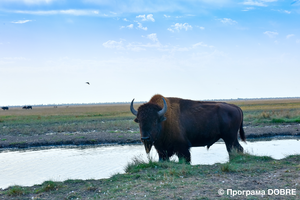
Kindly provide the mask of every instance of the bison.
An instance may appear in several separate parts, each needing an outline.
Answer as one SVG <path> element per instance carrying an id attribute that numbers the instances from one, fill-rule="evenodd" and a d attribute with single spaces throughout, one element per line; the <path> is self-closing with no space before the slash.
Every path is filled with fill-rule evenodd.
<path id="1" fill-rule="evenodd" d="M 149 153 L 153 144 L 157 151 L 160 161 L 169 159 L 172 155 L 176 154 L 179 159 L 184 159 L 189 163 L 191 159 L 190 148 L 193 147 L 207 146 L 207 149 L 221 138 L 224 140 L 229 156 L 232 149 L 236 149 L 239 152 L 243 152 L 243 147 L 239 144 L 237 136 L 238 130 L 242 140 L 246 141 L 245 134 L 243 128 L 243 112 L 238 106 L 222 102 L 196 101 L 178 98 L 163 97 L 162 95 L 154 95 L 149 102 L 141 105 L 136 112 L 133 106 L 134 98 L 132 101 L 130 107 L 131 113 L 137 117 L 133 120 L 139 124 L 141 138 L 147 154 Z"/>
<path id="2" fill-rule="evenodd" d="M 23 106 L 22 109 L 32 109 L 32 106 Z"/>
<path id="3" fill-rule="evenodd" d="M 0 107 L 4 110 L 9 110 L 9 107 Z"/>

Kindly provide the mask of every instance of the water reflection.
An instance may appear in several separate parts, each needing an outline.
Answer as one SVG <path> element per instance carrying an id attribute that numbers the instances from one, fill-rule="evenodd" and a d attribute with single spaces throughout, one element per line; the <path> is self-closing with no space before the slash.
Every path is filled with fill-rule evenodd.
<path id="1" fill-rule="evenodd" d="M 13 185 L 31 186 L 35 184 L 39 184 L 47 180 L 62 181 L 69 179 L 96 179 L 107 178 L 116 173 L 124 173 L 124 168 L 127 163 L 131 161 L 133 157 L 140 156 L 146 160 L 147 156 L 142 145 L 127 145 L 125 146 L 108 146 L 85 148 L 62 148 L 46 149 L 37 151 L 33 150 L 17 151 L 8 151 L 0 153 L 0 188 L 6 188 Z M 292 154 L 300 154 L 300 141 L 293 139 L 287 140 L 279 140 L 265 141 L 241 143 L 245 150 L 251 154 L 256 155 L 264 155 L 271 156 L 276 159 L 280 159 Z M 228 156 L 224 142 L 219 142 L 211 146 L 209 150 L 203 147 L 191 148 L 192 160 L 192 165 L 205 164 L 223 163 L 228 161 Z M 151 157 L 158 161 L 158 156 L 154 149 L 151 152 Z M 173 160 L 178 159 L 174 156 Z"/>

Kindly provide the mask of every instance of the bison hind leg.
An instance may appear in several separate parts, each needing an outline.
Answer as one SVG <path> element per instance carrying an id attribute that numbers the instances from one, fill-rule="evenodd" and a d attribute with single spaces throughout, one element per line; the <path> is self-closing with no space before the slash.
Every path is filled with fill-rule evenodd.
<path id="1" fill-rule="evenodd" d="M 231 141 L 224 140 L 226 145 L 227 150 L 229 154 L 229 155 L 233 153 L 243 153 L 244 149 L 243 148 L 239 143 L 237 139 L 236 138 L 233 142 Z"/>
<path id="2" fill-rule="evenodd" d="M 235 140 L 234 145 L 233 143 L 233 148 L 239 153 L 243 153 L 244 151 L 243 147 L 239 144 L 238 140 Z"/>

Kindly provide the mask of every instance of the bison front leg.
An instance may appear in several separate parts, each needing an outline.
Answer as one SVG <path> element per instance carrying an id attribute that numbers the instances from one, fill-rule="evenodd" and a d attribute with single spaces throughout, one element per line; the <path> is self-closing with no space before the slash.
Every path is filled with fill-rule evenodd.
<path id="1" fill-rule="evenodd" d="M 187 163 L 190 163 L 191 159 L 191 155 L 189 149 L 187 148 L 183 149 L 181 149 L 177 154 L 177 155 L 179 159 L 179 161 L 183 160 L 184 161 Z"/>
<path id="2" fill-rule="evenodd" d="M 170 157 L 174 155 L 175 152 L 171 149 L 169 150 L 157 151 L 157 152 L 159 156 L 159 161 L 164 161 L 169 160 Z"/>
<path id="3" fill-rule="evenodd" d="M 168 158 L 165 154 L 159 153 L 158 152 L 159 157 L 159 161 L 166 161 Z"/>
<path id="4" fill-rule="evenodd" d="M 159 161 L 164 161 L 169 160 L 170 155 L 169 157 L 168 155 L 168 152 L 166 151 L 157 151 L 159 156 Z"/>

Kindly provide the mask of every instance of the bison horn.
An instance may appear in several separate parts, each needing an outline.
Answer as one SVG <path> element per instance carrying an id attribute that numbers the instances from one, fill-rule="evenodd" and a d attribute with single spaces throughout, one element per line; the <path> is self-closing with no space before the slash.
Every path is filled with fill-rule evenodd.
<path id="1" fill-rule="evenodd" d="M 166 112 L 167 110 L 167 104 L 164 98 L 162 98 L 164 103 L 164 108 L 163 106 L 162 111 L 161 109 L 158 113 L 159 117 L 163 116 Z"/>
<path id="2" fill-rule="evenodd" d="M 131 103 L 130 109 L 133 115 L 137 116 L 138 112 L 134 109 L 133 104 L 134 98 Z"/>

